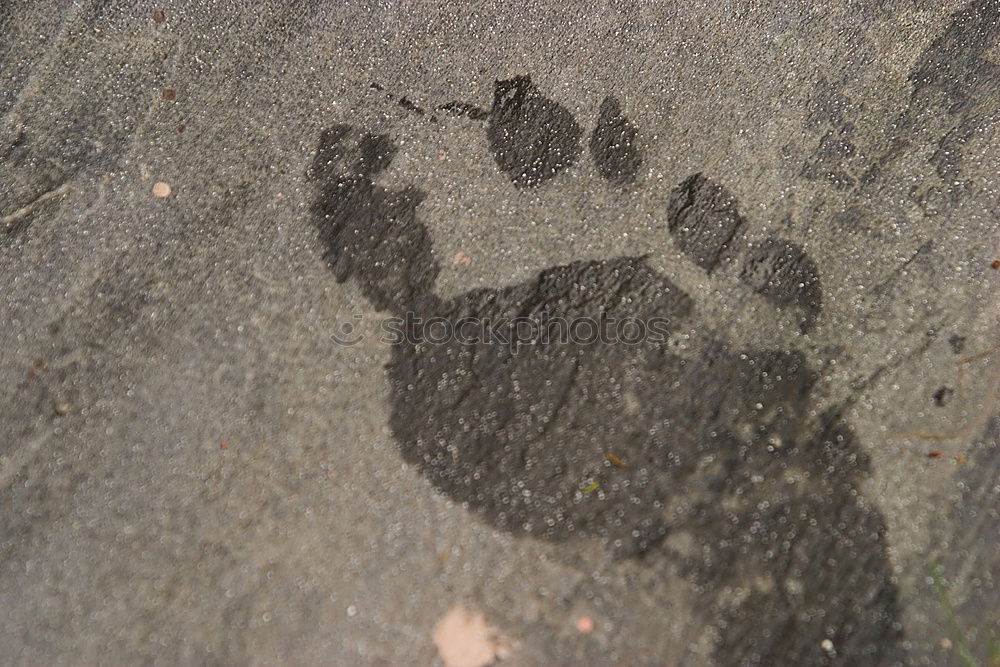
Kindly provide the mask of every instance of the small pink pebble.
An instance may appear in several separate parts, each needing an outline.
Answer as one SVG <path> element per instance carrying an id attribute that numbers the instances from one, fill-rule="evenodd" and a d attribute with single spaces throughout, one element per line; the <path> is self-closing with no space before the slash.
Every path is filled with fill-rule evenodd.
<path id="1" fill-rule="evenodd" d="M 158 198 L 166 198 L 170 196 L 172 189 L 168 183 L 160 181 L 154 184 L 152 188 L 152 194 Z"/>
<path id="2" fill-rule="evenodd" d="M 472 260 L 470 256 L 464 252 L 460 251 L 455 254 L 453 261 L 453 266 L 468 266 Z"/>
<path id="3" fill-rule="evenodd" d="M 595 624 L 593 618 L 587 615 L 582 615 L 575 621 L 576 628 L 580 633 L 589 634 L 595 629 Z"/>

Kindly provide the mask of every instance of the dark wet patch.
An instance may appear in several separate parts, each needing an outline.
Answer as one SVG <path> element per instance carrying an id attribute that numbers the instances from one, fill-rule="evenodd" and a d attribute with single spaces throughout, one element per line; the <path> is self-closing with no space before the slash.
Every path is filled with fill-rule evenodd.
<path id="1" fill-rule="evenodd" d="M 954 395 L 954 389 L 946 386 L 941 386 L 933 395 L 933 399 L 936 406 L 943 407 L 950 403 Z"/>
<path id="2" fill-rule="evenodd" d="M 369 89 L 382 93 L 385 100 L 391 103 L 393 102 L 402 108 L 419 116 L 426 116 L 427 112 L 424 108 L 406 96 L 398 96 L 386 91 L 384 86 L 376 82 L 369 83 Z M 437 122 L 436 116 L 432 115 L 428 117 L 431 122 Z"/>
<path id="3" fill-rule="evenodd" d="M 855 155 L 856 149 L 853 143 L 847 140 L 835 131 L 831 130 L 821 138 L 820 143 L 803 166 L 801 175 L 810 180 L 825 180 L 838 189 L 845 189 L 854 185 L 855 181 L 842 166 L 847 160 Z"/>
<path id="4" fill-rule="evenodd" d="M 408 309 L 425 322 L 435 317 L 455 328 L 472 318 L 497 325 L 514 318 L 537 323 L 660 319 L 664 336 L 629 345 L 611 340 L 545 342 L 515 347 L 500 341 L 431 343 L 413 320 L 405 329 L 410 338 L 394 343 L 388 368 L 392 431 L 403 455 L 442 491 L 490 524 L 515 534 L 566 543 L 578 538 L 600 539 L 616 555 L 648 564 L 651 573 L 678 568 L 700 591 L 693 613 L 700 622 L 719 630 L 714 659 L 719 664 L 825 664 L 821 641 L 831 639 L 843 664 L 886 664 L 898 657 L 898 611 L 881 514 L 863 500 L 859 487 L 869 464 L 850 427 L 834 409 L 816 416 L 815 373 L 797 350 L 731 350 L 719 340 L 681 357 L 667 345 L 670 332 L 694 318 L 690 297 L 640 257 L 577 262 L 544 270 L 531 280 L 505 288 L 474 290 L 443 302 L 432 295 L 436 270 L 429 235 L 415 215 L 420 194 L 408 188 L 392 191 L 373 182 L 395 153 L 389 138 L 339 125 L 324 133 L 310 174 L 319 188 L 313 212 L 338 281 L 352 276 L 376 306 L 398 313 Z M 700 175 L 679 187 L 671 220 L 676 236 L 706 268 L 715 266 L 742 223 L 730 196 Z M 791 243 L 777 240 L 758 249 L 764 272 L 775 278 L 773 297 L 802 305 L 785 282 L 816 269 Z M 654 583 L 641 594 L 668 598 L 673 592 Z"/>
<path id="5" fill-rule="evenodd" d="M 832 212 L 830 215 L 832 222 L 838 227 L 846 231 L 863 234 L 872 238 L 880 240 L 884 238 L 883 234 L 872 226 L 871 219 L 860 206 L 854 205 L 848 205 L 842 211 L 836 212 Z"/>
<path id="6" fill-rule="evenodd" d="M 599 172 L 605 179 L 617 184 L 626 184 L 634 180 L 643 159 L 637 143 L 638 130 L 622 112 L 620 102 L 614 96 L 607 96 L 601 104 L 596 127 L 590 141 L 590 149 Z"/>
<path id="7" fill-rule="evenodd" d="M 840 86 L 830 81 L 827 77 L 823 76 L 815 84 L 808 101 L 808 115 L 806 121 L 806 126 L 811 129 L 820 129 L 830 127 L 839 128 L 845 130 L 853 130 L 853 124 L 848 121 L 848 112 L 852 105 L 850 100 L 843 92 Z"/>
<path id="8" fill-rule="evenodd" d="M 475 105 L 468 103 L 453 101 L 440 106 L 438 108 L 453 115 L 469 117 L 474 120 L 483 120 L 489 117 L 489 112 Z"/>
<path id="9" fill-rule="evenodd" d="M 424 115 L 425 113 L 424 109 L 404 96 L 399 99 L 398 104 L 406 110 L 411 111 L 420 115 Z"/>
<path id="10" fill-rule="evenodd" d="M 580 143 L 582 129 L 568 110 L 556 102 L 544 96 L 527 75 L 498 81 L 495 85 L 494 100 L 486 131 L 490 149 L 499 168 L 519 187 L 534 187 L 548 181 L 577 160 L 582 150 Z"/>
<path id="11" fill-rule="evenodd" d="M 944 584 L 948 586 L 947 596 L 955 608 L 954 617 L 971 656 L 968 664 L 989 665 L 996 657 L 997 627 L 997 612 L 1000 608 L 1000 537 L 997 530 L 997 510 L 1000 506 L 1000 486 L 996 480 L 996 472 L 1000 467 L 1000 413 L 994 413 L 977 436 L 969 444 L 969 464 L 957 466 L 954 483 L 961 495 L 942 519 L 955 530 L 951 537 L 937 540 L 927 558 L 927 562 L 939 569 Z M 952 657 L 948 655 L 941 658 L 943 664 Z"/>
<path id="12" fill-rule="evenodd" d="M 668 228 L 679 249 L 689 256 L 702 268 L 711 273 L 725 257 L 729 255 L 745 221 L 738 211 L 733 197 L 721 186 L 699 173 L 690 177 L 672 191 L 668 209 Z"/>
<path id="13" fill-rule="evenodd" d="M 816 320 L 822 309 L 822 291 L 818 270 L 814 262 L 802 247 L 788 240 L 771 238 L 751 248 L 746 254 L 740 279 L 759 294 L 779 307 L 796 306 L 804 313 L 799 327 L 803 333 L 810 331 L 815 325 Z"/>
<path id="14" fill-rule="evenodd" d="M 824 77 L 815 84 L 813 92 L 809 100 L 809 113 L 806 120 L 806 129 L 821 133 L 818 145 L 811 152 L 802 166 L 801 175 L 810 180 L 827 182 L 840 190 L 853 186 L 855 181 L 848 171 L 848 162 L 857 152 L 854 141 L 854 125 L 847 118 L 852 102 L 844 95 L 839 86 L 835 85 Z"/>
<path id="15" fill-rule="evenodd" d="M 966 337 L 955 334 L 949 337 L 948 342 L 954 354 L 959 354 L 964 351 L 966 342 Z"/>
<path id="16" fill-rule="evenodd" d="M 963 147 L 976 135 L 995 125 L 1000 117 L 997 101 L 1000 97 L 1000 66 L 984 56 L 1000 44 L 1000 4 L 994 0 L 975 0 L 953 14 L 947 28 L 918 58 L 909 76 L 912 90 L 907 107 L 892 124 L 892 138 L 888 149 L 872 168 L 869 180 L 876 180 L 886 165 L 911 148 L 913 142 L 929 135 L 935 138 L 936 147 L 930 159 L 940 179 L 953 189 L 962 190 L 963 184 L 957 182 L 962 176 Z"/>
<path id="17" fill-rule="evenodd" d="M 910 125 L 915 115 L 927 107 L 937 107 L 953 118 L 953 128 L 940 139 L 938 149 L 930 159 L 943 180 L 958 177 L 962 158 L 962 146 L 977 132 L 997 122 L 997 101 L 1000 96 L 1000 66 L 983 57 L 987 51 L 997 46 L 1000 35 L 1000 4 L 993 0 L 973 1 L 954 15 L 946 31 L 924 52 L 910 76 L 914 88 L 911 98 L 911 105 L 903 117 L 904 125 Z"/>

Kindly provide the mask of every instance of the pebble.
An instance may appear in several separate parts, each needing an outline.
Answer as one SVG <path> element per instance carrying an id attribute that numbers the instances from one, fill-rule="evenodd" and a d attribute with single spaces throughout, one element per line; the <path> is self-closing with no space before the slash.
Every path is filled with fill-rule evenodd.
<path id="1" fill-rule="evenodd" d="M 166 198 L 171 195 L 172 189 L 169 183 L 161 181 L 154 184 L 152 188 L 152 194 L 158 198 Z"/>

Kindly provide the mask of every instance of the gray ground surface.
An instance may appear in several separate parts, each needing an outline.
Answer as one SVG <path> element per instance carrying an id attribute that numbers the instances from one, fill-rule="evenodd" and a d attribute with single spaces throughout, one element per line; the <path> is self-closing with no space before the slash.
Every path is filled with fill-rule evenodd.
<path id="1" fill-rule="evenodd" d="M 0 8 L 0 611 L 0 654 L 11 664 L 220 663 L 434 664 L 433 624 L 456 603 L 481 611 L 516 644 L 508 664 L 960 664 L 960 648 L 985 665 L 991 631 L 1000 635 L 1000 524 L 997 297 L 1000 214 L 1000 3 L 921 3 L 551 3 L 3 3 Z M 456 316 L 542 309 L 568 314 L 668 314 L 672 334 L 667 348 L 548 348 L 497 359 L 492 351 L 384 344 L 379 322 L 403 311 Z M 345 347 L 330 338 L 348 321 L 362 339 Z M 946 604 L 932 586 L 936 566 L 949 586 Z M 585 613 L 598 625 L 582 636 L 572 623 Z M 173 188 L 165 200 L 150 193 L 161 180 Z M 596 494 L 577 492 L 591 478 L 603 485 Z M 601 457 L 621 453 L 626 470 Z"/>

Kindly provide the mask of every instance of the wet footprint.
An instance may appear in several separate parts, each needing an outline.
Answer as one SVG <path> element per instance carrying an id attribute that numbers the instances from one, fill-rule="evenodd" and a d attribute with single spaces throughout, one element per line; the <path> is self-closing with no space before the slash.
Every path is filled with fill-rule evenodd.
<path id="1" fill-rule="evenodd" d="M 488 119 L 486 135 L 497 166 L 510 177 L 514 184 L 523 187 L 534 187 L 546 182 L 575 162 L 581 153 L 580 141 L 582 129 L 568 110 L 543 95 L 531 82 L 529 76 L 521 76 L 496 83 L 493 106 Z"/>
<path id="2" fill-rule="evenodd" d="M 868 463 L 850 428 L 835 408 L 816 416 L 815 373 L 795 349 L 730 350 L 725 340 L 712 340 L 697 352 L 681 355 L 669 344 L 674 331 L 700 322 L 689 295 L 638 255 L 550 267 L 524 283 L 441 299 L 433 291 L 438 271 L 430 235 L 418 215 L 423 192 L 378 182 L 396 152 L 391 137 L 340 124 L 322 134 L 310 175 L 316 186 L 313 217 L 337 280 L 353 280 L 375 306 L 395 316 L 398 335 L 387 370 L 391 388 L 390 424 L 402 454 L 441 490 L 493 525 L 516 534 L 570 545 L 579 538 L 601 539 L 615 554 L 658 569 L 672 563 L 702 591 L 693 614 L 716 633 L 714 660 L 720 664 L 883 664 L 897 657 L 900 637 L 894 585 L 884 543 L 884 519 L 859 494 Z M 822 309 L 816 264 L 792 241 L 771 238 L 755 245 L 746 241 L 747 223 L 729 192 L 701 174 L 679 183 L 664 214 L 664 234 L 701 269 L 710 273 L 730 261 L 751 293 L 800 313 L 802 332 L 813 328 Z M 583 128 L 564 107 L 544 96 L 526 76 L 498 82 L 492 110 L 480 113 L 495 163 L 517 188 L 538 188 L 581 159 Z M 612 96 L 602 102 L 589 143 L 591 155 L 607 185 L 634 187 L 642 160 L 637 130 Z M 424 322 L 443 324 L 449 335 L 432 338 Z M 667 588 L 646 594 L 669 596 Z"/>

